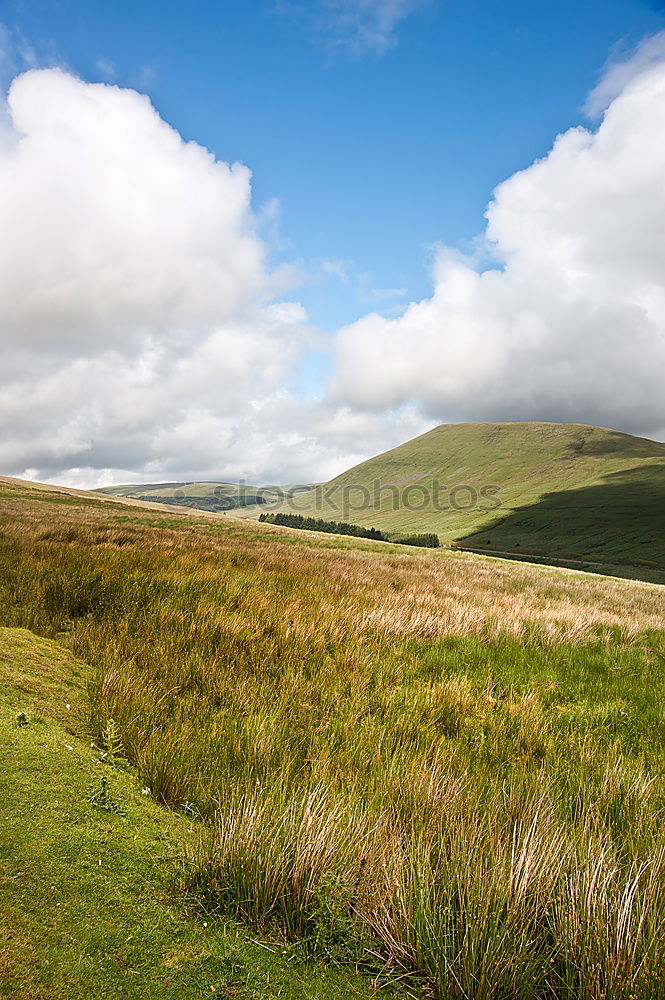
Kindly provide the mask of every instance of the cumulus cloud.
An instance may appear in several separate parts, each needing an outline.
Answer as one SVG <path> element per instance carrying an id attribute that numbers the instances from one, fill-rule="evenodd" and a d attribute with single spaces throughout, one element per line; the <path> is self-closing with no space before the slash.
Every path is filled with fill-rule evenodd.
<path id="1" fill-rule="evenodd" d="M 338 333 L 337 368 L 331 391 L 347 405 L 378 411 L 416 401 L 432 419 L 548 419 L 599 423 L 635 432 L 658 433 L 665 425 L 665 184 L 665 63 L 649 61 L 630 77 L 611 102 L 597 131 L 577 127 L 558 137 L 549 155 L 500 184 L 488 209 L 485 245 L 500 266 L 482 272 L 473 259 L 442 248 L 434 269 L 432 298 L 413 303 L 395 320 L 372 314 Z"/>
<path id="2" fill-rule="evenodd" d="M 288 375 L 310 336 L 302 308 L 296 303 L 269 304 L 282 279 L 266 268 L 266 254 L 251 207 L 250 172 L 243 165 L 220 162 L 198 144 L 186 142 L 162 120 L 145 96 L 105 84 L 88 84 L 58 69 L 26 72 L 13 81 L 6 102 L 14 137 L 0 152 L 0 468 L 9 473 L 34 468 L 47 475 L 73 467 L 139 469 L 149 465 L 200 467 L 224 466 L 229 438 L 240 436 L 241 412 L 255 400 L 271 394 Z"/>
<path id="3" fill-rule="evenodd" d="M 196 143 L 187 143 L 161 119 L 146 97 L 114 85 L 88 84 L 59 69 L 27 72 L 13 80 L 6 105 L 12 133 L 0 157 L 0 471 L 85 487 L 111 482 L 198 478 L 280 482 L 332 475 L 347 464 L 425 427 L 418 414 L 394 417 L 334 412 L 325 400 L 304 400 L 294 386 L 300 360 L 312 348 L 321 349 L 299 303 L 273 300 L 284 284 L 284 272 L 270 272 L 259 229 L 276 214 L 273 202 L 256 214 L 251 207 L 251 174 L 245 166 L 221 162 Z"/>
<path id="4" fill-rule="evenodd" d="M 0 273 L 3 284 L 0 317 L 4 340 L 37 342 L 44 349 L 70 347 L 78 352 L 133 340 L 139 342 L 147 328 L 155 335 L 173 337 L 181 331 L 205 331 L 214 323 L 235 315 L 265 290 L 264 248 L 254 231 L 250 209 L 250 174 L 246 166 L 221 163 L 199 145 L 187 143 L 157 115 L 147 98 L 135 92 L 101 84 L 85 84 L 59 69 L 24 73 L 11 84 L 7 105 L 18 140 L 0 163 L 0 231 L 11 236 L 0 243 Z"/>

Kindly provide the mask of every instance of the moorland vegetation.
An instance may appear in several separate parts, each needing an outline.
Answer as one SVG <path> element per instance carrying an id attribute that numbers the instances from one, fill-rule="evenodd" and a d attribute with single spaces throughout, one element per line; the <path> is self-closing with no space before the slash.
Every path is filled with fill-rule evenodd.
<path id="1" fill-rule="evenodd" d="M 308 534 L 271 525 L 157 512 L 4 482 L 0 499 L 0 624 L 54 639 L 90 667 L 81 723 L 97 743 L 113 722 L 125 757 L 153 798 L 199 822 L 202 837 L 181 870 L 180 891 L 207 913 L 221 913 L 337 962 L 401 974 L 403 990 L 426 989 L 442 999 L 658 1000 L 665 997 L 665 607 L 662 586 L 438 550 L 431 552 L 362 539 Z"/>

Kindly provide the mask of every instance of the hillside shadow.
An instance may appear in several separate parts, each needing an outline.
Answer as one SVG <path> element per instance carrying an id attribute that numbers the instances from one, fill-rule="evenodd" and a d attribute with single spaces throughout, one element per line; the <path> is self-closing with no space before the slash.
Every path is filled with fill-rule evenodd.
<path id="1" fill-rule="evenodd" d="M 490 524 L 457 540 L 457 545 L 487 552 L 509 553 L 522 558 L 533 556 L 565 560 L 579 560 L 624 567 L 632 571 L 621 574 L 665 583 L 665 462 L 661 465 L 650 464 L 606 475 L 599 484 L 548 493 L 535 503 L 523 506 L 502 516 L 500 511 Z"/>
<path id="2" fill-rule="evenodd" d="M 585 456 L 605 456 L 619 453 L 626 458 L 654 458 L 660 448 L 665 462 L 665 445 L 644 438 L 628 438 L 623 434 L 609 435 L 601 437 L 591 432 L 582 431 L 577 438 L 568 445 L 566 452 L 570 457 Z"/>

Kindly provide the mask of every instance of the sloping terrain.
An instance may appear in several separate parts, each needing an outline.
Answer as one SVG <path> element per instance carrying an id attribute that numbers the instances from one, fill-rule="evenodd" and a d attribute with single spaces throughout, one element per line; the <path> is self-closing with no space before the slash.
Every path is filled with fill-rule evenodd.
<path id="1" fill-rule="evenodd" d="M 662 819 L 665 802 L 665 608 L 663 587 L 446 550 L 425 550 L 280 527 L 3 480 L 0 486 L 0 621 L 10 654 L 0 656 L 2 813 L 0 918 L 3 989 L 12 1000 L 215 995 L 250 999 L 367 996 L 376 975 L 395 984 L 398 995 L 443 1000 L 511 998 L 665 1000 L 665 848 Z M 302 963 L 308 954 L 347 974 Z"/>
<path id="2" fill-rule="evenodd" d="M 324 485 L 276 508 L 333 520 L 349 521 L 389 532 L 435 531 L 443 541 L 496 552 L 508 551 L 639 565 L 665 571 L 665 444 L 586 425 L 535 423 L 472 423 L 456 425 L 444 425 L 351 469 Z M 243 513 L 257 517 L 261 509 L 252 507 Z"/>
<path id="3" fill-rule="evenodd" d="M 250 1000 L 320 1000 L 375 996 L 374 991 L 360 979 L 300 961 L 278 943 L 255 944 L 235 925 L 185 907 L 185 897 L 177 891 L 181 860 L 200 838 L 200 824 L 159 805 L 143 794 L 131 767 L 109 767 L 85 737 L 82 721 L 89 668 L 56 643 L 21 629 L 0 628 L 0 809 L 3 815 L 0 848 L 0 996 L 9 1000 L 83 1000 L 90 998 L 184 1000 L 212 996 Z M 91 803 L 104 778 L 108 792 L 107 809 Z"/>

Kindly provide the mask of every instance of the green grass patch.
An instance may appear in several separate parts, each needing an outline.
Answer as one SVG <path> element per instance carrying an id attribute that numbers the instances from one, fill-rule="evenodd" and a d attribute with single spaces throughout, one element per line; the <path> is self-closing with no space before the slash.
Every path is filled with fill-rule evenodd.
<path id="1" fill-rule="evenodd" d="M 238 926 L 195 909 L 182 889 L 185 855 L 200 841 L 200 824 L 163 808 L 143 793 L 132 768 L 104 764 L 88 739 L 71 731 L 82 726 L 71 702 L 78 704 L 89 669 L 56 644 L 19 630 L 0 629 L 0 813 L 3 821 L 0 848 L 0 996 L 13 1000 L 87 1000 L 91 997 L 156 998 L 168 1000 L 214 996 L 252 1000 L 370 997 L 376 992 L 360 977 L 309 963 L 277 938 L 254 945 Z"/>

